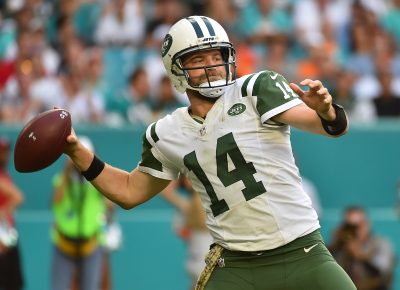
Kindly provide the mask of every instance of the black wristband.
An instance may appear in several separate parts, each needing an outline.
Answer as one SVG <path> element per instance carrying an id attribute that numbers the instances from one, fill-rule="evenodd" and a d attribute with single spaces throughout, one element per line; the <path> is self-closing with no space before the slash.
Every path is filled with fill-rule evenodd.
<path id="1" fill-rule="evenodd" d="M 85 178 L 87 181 L 91 181 L 97 177 L 103 170 L 105 166 L 105 163 L 101 160 L 95 155 L 94 155 L 93 159 L 89 167 L 86 171 L 81 172 L 81 173 Z"/>
<path id="2" fill-rule="evenodd" d="M 325 131 L 329 134 L 333 136 L 336 136 L 341 134 L 346 130 L 347 126 L 347 118 L 344 110 L 343 107 L 337 104 L 333 103 L 332 106 L 333 106 L 335 110 L 336 116 L 335 120 L 331 121 L 326 120 L 322 118 L 322 117 L 318 115 L 321 120 L 322 125 Z"/>

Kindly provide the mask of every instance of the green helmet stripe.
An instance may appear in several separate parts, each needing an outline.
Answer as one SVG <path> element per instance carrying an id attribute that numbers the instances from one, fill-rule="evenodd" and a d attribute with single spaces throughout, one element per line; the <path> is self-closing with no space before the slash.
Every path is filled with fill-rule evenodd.
<path id="1" fill-rule="evenodd" d="M 189 17 L 187 18 L 186 18 L 192 25 L 196 33 L 197 37 L 197 38 L 201 38 L 205 36 L 204 35 L 202 31 L 200 26 L 196 20 L 190 17 Z"/>
<path id="2" fill-rule="evenodd" d="M 204 22 L 207 28 L 210 35 L 210 36 L 214 36 L 216 35 L 214 30 L 208 18 L 203 16 L 202 18 L 201 16 L 201 18 Z"/>

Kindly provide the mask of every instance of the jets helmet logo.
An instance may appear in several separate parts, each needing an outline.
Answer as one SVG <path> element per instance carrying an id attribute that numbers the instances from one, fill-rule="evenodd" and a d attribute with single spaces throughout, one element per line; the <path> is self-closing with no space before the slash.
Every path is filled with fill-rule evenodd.
<path id="1" fill-rule="evenodd" d="M 164 39 L 162 46 L 161 53 L 162 51 L 162 57 L 164 57 L 166 55 L 170 48 L 172 44 L 172 36 L 169 34 L 167 34 Z"/>

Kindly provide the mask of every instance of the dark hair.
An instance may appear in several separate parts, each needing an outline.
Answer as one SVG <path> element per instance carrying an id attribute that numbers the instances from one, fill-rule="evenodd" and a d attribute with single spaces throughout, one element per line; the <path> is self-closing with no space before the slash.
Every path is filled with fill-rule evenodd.
<path id="1" fill-rule="evenodd" d="M 358 212 L 362 212 L 365 213 L 365 209 L 363 207 L 356 205 L 352 205 L 347 207 L 346 207 L 344 211 L 345 214 L 356 211 Z"/>
<path id="2" fill-rule="evenodd" d="M 140 75 L 145 74 L 146 74 L 146 71 L 143 66 L 138 66 L 130 75 L 128 79 L 129 84 L 130 83 L 133 83 Z"/>

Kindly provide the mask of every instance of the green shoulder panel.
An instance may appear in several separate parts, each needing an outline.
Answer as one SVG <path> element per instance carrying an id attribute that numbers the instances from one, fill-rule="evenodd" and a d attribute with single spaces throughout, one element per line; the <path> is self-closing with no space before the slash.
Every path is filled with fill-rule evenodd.
<path id="1" fill-rule="evenodd" d="M 162 163 L 156 159 L 152 152 L 152 147 L 151 143 L 147 140 L 147 136 L 146 135 L 147 129 L 143 136 L 142 151 L 142 159 L 139 165 L 145 167 L 151 168 L 158 171 L 163 171 L 162 168 Z M 155 122 L 151 127 L 150 129 L 152 138 L 155 143 L 159 140 L 155 130 L 156 126 Z"/>
<path id="2" fill-rule="evenodd" d="M 248 86 L 249 88 L 249 83 L 252 78 L 253 78 L 255 74 L 250 74 L 252 75 L 248 75 L 246 79 L 244 81 L 241 87 L 241 91 L 242 97 L 247 97 L 249 96 L 247 90 Z"/>
<path id="3" fill-rule="evenodd" d="M 250 75 L 243 84 L 241 91 L 243 96 L 245 96 L 243 92 L 246 92 L 247 97 L 249 91 L 251 92 L 251 96 L 256 97 L 256 106 L 257 110 L 261 116 L 270 111 L 281 106 L 290 101 L 299 97 L 297 95 L 290 87 L 286 79 L 281 75 L 277 73 L 270 71 L 264 71 L 254 75 Z"/>

